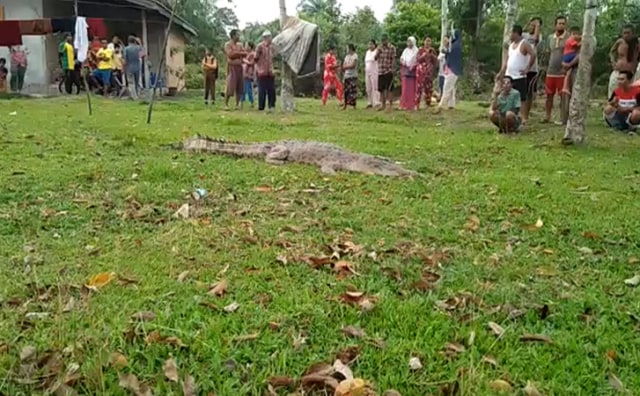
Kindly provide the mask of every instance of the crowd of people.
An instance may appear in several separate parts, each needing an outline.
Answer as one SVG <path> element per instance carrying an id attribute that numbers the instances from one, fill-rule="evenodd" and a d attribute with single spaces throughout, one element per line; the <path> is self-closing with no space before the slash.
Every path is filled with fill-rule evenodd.
<path id="1" fill-rule="evenodd" d="M 276 103 L 275 78 L 273 66 L 272 34 L 268 31 L 263 32 L 260 42 L 257 46 L 253 43 L 242 44 L 239 30 L 234 29 L 230 33 L 230 40 L 224 45 L 224 53 L 226 58 L 227 70 L 226 83 L 224 97 L 224 105 L 226 110 L 230 109 L 230 99 L 234 98 L 234 109 L 240 109 L 245 102 L 254 108 L 254 85 L 257 84 L 258 92 L 258 111 L 274 112 Z M 216 83 L 219 66 L 213 51 L 207 49 L 202 60 L 202 68 L 204 76 L 205 89 L 204 100 L 205 105 L 215 104 L 216 96 Z"/>
<path id="2" fill-rule="evenodd" d="M 9 48 L 10 55 L 9 64 L 9 68 L 7 68 L 7 59 L 3 58 L 0 58 L 0 93 L 7 93 L 9 89 L 13 92 L 19 92 L 23 90 L 25 76 L 28 65 L 28 54 L 25 48 L 21 46 L 13 46 Z"/>

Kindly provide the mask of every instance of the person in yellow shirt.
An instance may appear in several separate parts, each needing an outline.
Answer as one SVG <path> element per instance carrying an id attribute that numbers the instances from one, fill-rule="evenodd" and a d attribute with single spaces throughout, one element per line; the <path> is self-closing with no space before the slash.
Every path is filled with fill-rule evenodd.
<path id="1" fill-rule="evenodd" d="M 67 94 L 71 94 L 74 83 L 78 86 L 74 73 L 75 65 L 75 56 L 74 49 L 72 44 L 73 40 L 72 36 L 69 34 L 65 36 L 65 41 L 61 43 L 59 50 L 59 54 L 60 58 L 61 66 L 64 73 L 64 80 L 65 90 Z"/>
<path id="2" fill-rule="evenodd" d="M 103 85 L 103 94 L 107 96 L 111 81 L 112 68 L 113 64 L 113 57 L 114 55 L 112 50 L 108 48 L 108 44 L 107 40 L 101 40 L 102 48 L 97 52 L 98 64 L 97 70 L 94 71 L 94 75 Z"/>

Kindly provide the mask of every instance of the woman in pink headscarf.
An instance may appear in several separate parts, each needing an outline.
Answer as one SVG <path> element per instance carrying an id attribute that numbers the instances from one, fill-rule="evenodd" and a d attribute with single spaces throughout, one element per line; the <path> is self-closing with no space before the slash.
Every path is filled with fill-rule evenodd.
<path id="1" fill-rule="evenodd" d="M 404 110 L 415 110 L 416 84 L 416 72 L 418 49 L 416 45 L 416 40 L 412 35 L 407 41 L 407 46 L 403 52 L 400 59 L 401 67 L 401 74 L 402 90 L 400 104 L 400 108 Z"/>

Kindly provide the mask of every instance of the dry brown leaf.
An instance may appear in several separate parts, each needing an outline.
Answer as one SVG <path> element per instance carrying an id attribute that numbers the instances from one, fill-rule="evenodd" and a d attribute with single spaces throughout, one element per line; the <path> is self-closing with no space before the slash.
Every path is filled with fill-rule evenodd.
<path id="1" fill-rule="evenodd" d="M 381 395 L 384 396 L 402 396 L 401 393 L 396 390 L 392 389 L 388 390 L 387 390 Z"/>
<path id="2" fill-rule="evenodd" d="M 368 392 L 367 388 L 366 383 L 363 379 L 358 378 L 352 379 L 348 379 L 341 382 L 339 384 L 335 391 L 334 396 L 366 396 Z"/>
<path id="3" fill-rule="evenodd" d="M 447 343 L 445 347 L 446 350 L 455 353 L 462 353 L 466 351 L 466 349 L 463 345 L 456 343 Z"/>
<path id="4" fill-rule="evenodd" d="M 494 322 L 488 322 L 487 326 L 488 326 L 497 337 L 500 337 L 504 335 L 505 331 L 505 329 L 496 323 Z"/>
<path id="5" fill-rule="evenodd" d="M 22 362 L 26 362 L 31 360 L 35 358 L 37 350 L 36 347 L 32 346 L 26 346 L 24 347 L 23 347 L 20 353 L 20 361 Z"/>
<path id="6" fill-rule="evenodd" d="M 329 376 L 333 374 L 334 370 L 332 366 L 325 362 L 320 362 L 312 364 L 305 372 L 304 376 L 312 375 L 323 376 Z"/>
<path id="7" fill-rule="evenodd" d="M 640 259 L 634 256 L 630 256 L 628 260 L 628 264 L 632 264 L 631 265 L 635 264 L 640 263 Z"/>
<path id="8" fill-rule="evenodd" d="M 311 265 L 314 269 L 318 269 L 330 264 L 331 264 L 332 260 L 331 257 L 327 257 L 325 256 L 319 257 L 307 256 L 304 258 L 304 262 L 305 261 Z"/>
<path id="9" fill-rule="evenodd" d="M 125 356 L 122 354 L 118 352 L 112 352 L 110 356 L 109 362 L 115 369 L 120 370 L 128 366 L 128 362 Z"/>
<path id="10" fill-rule="evenodd" d="M 177 280 L 179 282 L 184 282 L 184 281 L 187 277 L 189 275 L 190 271 L 187 270 L 182 272 L 178 275 Z"/>
<path id="11" fill-rule="evenodd" d="M 601 239 L 600 235 L 596 234 L 598 233 L 587 231 L 586 231 L 582 233 L 582 235 L 583 237 L 589 239 Z"/>
<path id="12" fill-rule="evenodd" d="M 520 341 L 527 342 L 536 342 L 551 343 L 553 342 L 551 338 L 549 336 L 540 334 L 524 334 L 524 335 L 520 337 Z"/>
<path id="13" fill-rule="evenodd" d="M 610 385 L 618 392 L 622 393 L 625 392 L 625 388 L 623 384 L 619 378 L 614 374 L 610 372 L 608 377 Z"/>
<path id="14" fill-rule="evenodd" d="M 129 390 L 134 393 L 135 396 L 152 396 L 151 390 L 145 385 L 140 383 L 136 376 L 132 374 L 119 374 L 119 386 L 125 389 Z"/>
<path id="15" fill-rule="evenodd" d="M 228 313 L 232 313 L 238 310 L 240 306 L 240 304 L 236 302 L 232 302 L 232 303 L 224 307 L 223 310 Z"/>
<path id="16" fill-rule="evenodd" d="M 179 380 L 178 369 L 175 361 L 173 358 L 169 358 L 164 362 L 163 367 L 163 371 L 166 378 L 173 382 L 178 382 Z"/>
<path id="17" fill-rule="evenodd" d="M 257 339 L 260 335 L 259 331 L 255 333 L 249 334 L 233 337 L 232 341 L 237 342 L 241 342 L 253 340 Z"/>
<path id="18" fill-rule="evenodd" d="M 324 389 L 329 388 L 331 392 L 335 392 L 339 385 L 339 382 L 334 378 L 330 376 L 326 376 L 314 374 L 309 374 L 311 375 L 306 375 L 301 378 L 301 384 L 302 388 L 306 390 L 315 389 Z"/>
<path id="19" fill-rule="evenodd" d="M 338 277 L 345 277 L 345 276 L 353 274 L 358 275 L 358 273 L 354 270 L 352 265 L 350 262 L 344 261 L 339 261 L 334 264 L 333 269 L 338 275 Z"/>
<path id="20" fill-rule="evenodd" d="M 96 290 L 106 285 L 112 281 L 116 274 L 112 272 L 105 272 L 96 275 L 89 279 L 89 281 L 84 285 L 89 289 Z"/>
<path id="21" fill-rule="evenodd" d="M 524 392 L 526 396 L 542 396 L 542 395 L 531 381 L 527 381 L 527 383 L 523 391 Z"/>
<path id="22" fill-rule="evenodd" d="M 222 280 L 212 285 L 208 293 L 208 294 L 212 296 L 216 296 L 220 297 L 225 294 L 228 286 L 228 282 L 226 280 Z"/>
<path id="23" fill-rule="evenodd" d="M 268 383 L 274 388 L 287 387 L 291 386 L 295 384 L 295 380 L 293 378 L 284 376 L 274 376 L 269 379 Z"/>
<path id="24" fill-rule="evenodd" d="M 266 185 L 262 185 L 254 188 L 255 191 L 264 193 L 273 191 L 273 188 L 270 186 Z"/>
<path id="25" fill-rule="evenodd" d="M 491 389 L 497 392 L 510 392 L 513 388 L 511 384 L 508 382 L 501 379 L 497 379 L 497 380 L 492 381 L 489 385 Z"/>
<path id="26" fill-rule="evenodd" d="M 495 367 L 499 366 L 498 365 L 497 359 L 493 356 L 489 355 L 486 355 L 482 357 L 481 361 L 489 364 Z"/>
<path id="27" fill-rule="evenodd" d="M 613 363 L 614 362 L 617 360 L 617 354 L 615 350 L 608 350 L 605 354 L 605 356 L 608 361 Z"/>
<path id="28" fill-rule="evenodd" d="M 183 342 L 180 338 L 173 336 L 168 336 L 170 337 L 165 337 L 163 341 L 166 344 L 176 346 L 181 348 L 186 347 L 187 347 L 187 345 L 183 343 Z"/>
<path id="29" fill-rule="evenodd" d="M 72 296 L 71 296 L 68 301 L 63 308 L 62 312 L 65 313 L 71 312 L 74 309 L 75 305 L 75 298 Z"/>
<path id="30" fill-rule="evenodd" d="M 145 338 L 145 341 L 147 344 L 158 343 L 162 342 L 164 338 L 162 336 L 159 331 L 155 331 L 150 332 Z"/>
<path id="31" fill-rule="evenodd" d="M 348 365 L 354 361 L 360 354 L 361 350 L 361 346 L 349 346 L 344 348 L 337 353 L 336 358 Z"/>
<path id="32" fill-rule="evenodd" d="M 131 318 L 136 321 L 146 322 L 155 320 L 156 318 L 156 314 L 150 311 L 141 311 L 132 315 Z"/>
<path id="33" fill-rule="evenodd" d="M 346 326 L 342 328 L 342 332 L 349 336 L 357 338 L 363 338 L 367 336 L 366 332 L 362 329 L 354 326 Z"/>
<path id="34" fill-rule="evenodd" d="M 186 375 L 183 380 L 182 387 L 183 392 L 183 396 L 197 396 L 197 385 L 196 385 L 194 377 L 190 375 Z"/>
<path id="35" fill-rule="evenodd" d="M 474 232 L 478 231 L 480 224 L 480 220 L 477 215 L 473 215 L 469 217 L 467 222 L 464 227 L 465 227 L 465 229 L 469 231 Z"/>

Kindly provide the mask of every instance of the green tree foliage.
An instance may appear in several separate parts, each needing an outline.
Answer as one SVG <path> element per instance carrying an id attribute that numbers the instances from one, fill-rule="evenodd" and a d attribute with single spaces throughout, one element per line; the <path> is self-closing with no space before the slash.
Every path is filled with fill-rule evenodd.
<path id="1" fill-rule="evenodd" d="M 397 4 L 384 20 L 384 28 L 389 37 L 391 42 L 399 48 L 405 47 L 407 38 L 411 36 L 415 36 L 419 44 L 427 36 L 431 37 L 435 42 L 439 41 L 440 33 L 440 14 L 439 10 L 431 5 L 427 1 L 403 2 Z"/>
<path id="2" fill-rule="evenodd" d="M 302 0 L 298 6 L 298 13 L 299 17 L 310 22 L 317 24 L 320 31 L 321 43 L 323 51 L 325 51 L 332 47 L 341 47 L 341 41 L 341 15 L 340 5 L 337 0 Z"/>
<path id="3" fill-rule="evenodd" d="M 377 19 L 374 12 L 370 7 L 366 6 L 366 7 L 357 9 L 354 13 L 348 14 L 344 16 L 342 23 L 343 42 L 347 44 L 353 43 L 359 51 L 363 50 L 371 39 L 379 40 L 382 32 L 382 25 Z"/>
<path id="4" fill-rule="evenodd" d="M 267 30 L 271 32 L 273 36 L 277 35 L 280 31 L 280 26 L 279 19 L 275 19 L 275 20 L 268 23 L 260 23 L 256 22 L 247 24 L 242 31 L 243 40 L 246 42 L 252 42 L 256 44 L 260 42 L 263 33 Z"/>

